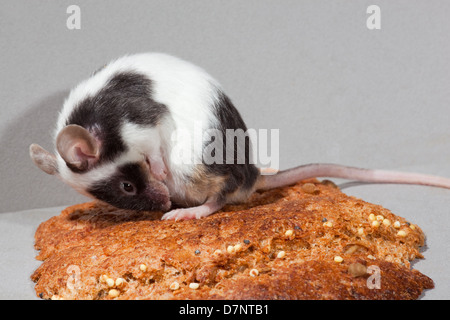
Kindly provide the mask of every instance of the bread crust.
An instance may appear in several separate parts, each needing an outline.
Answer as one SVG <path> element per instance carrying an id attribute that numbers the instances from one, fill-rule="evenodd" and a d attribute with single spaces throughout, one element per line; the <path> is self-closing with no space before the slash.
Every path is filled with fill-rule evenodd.
<path id="1" fill-rule="evenodd" d="M 40 251 L 36 259 L 44 261 L 31 277 L 34 282 L 37 296 L 46 299 L 56 298 L 71 299 L 417 299 L 423 291 L 434 287 L 432 279 L 410 268 L 410 261 L 422 257 L 418 249 L 424 244 L 425 235 L 420 228 L 395 215 L 383 207 L 346 195 L 330 184 L 311 179 L 292 186 L 254 194 L 247 203 L 240 205 L 229 205 L 219 212 L 203 219 L 182 221 L 161 221 L 162 212 L 137 212 L 116 209 L 98 202 L 90 202 L 69 207 L 39 226 L 35 235 L 35 248 Z M 350 266 L 356 264 L 360 267 L 378 270 L 380 289 L 374 288 L 376 272 L 356 275 L 349 271 Z M 197 290 L 190 287 L 190 283 L 199 283 Z M 399 229 L 405 231 L 405 236 L 398 236 Z M 392 223 L 384 224 L 381 216 Z M 118 277 L 124 282 L 116 285 Z M 399 220 L 400 228 L 393 226 Z M 114 294 L 108 294 L 114 288 Z"/>

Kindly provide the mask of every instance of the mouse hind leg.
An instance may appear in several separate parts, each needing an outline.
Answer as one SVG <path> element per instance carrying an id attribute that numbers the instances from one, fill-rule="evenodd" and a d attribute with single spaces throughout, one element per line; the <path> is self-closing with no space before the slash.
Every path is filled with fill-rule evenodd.
<path id="1" fill-rule="evenodd" d="M 254 184 L 259 175 L 259 170 L 253 165 L 248 164 L 244 165 L 225 165 L 215 164 L 217 165 L 202 166 L 196 167 L 196 173 L 192 178 L 192 186 L 190 196 L 191 199 L 204 199 L 205 194 L 207 198 L 201 205 L 171 210 L 163 215 L 162 220 L 167 220 L 172 219 L 176 220 L 189 219 L 196 219 L 208 216 L 223 208 L 226 203 L 239 203 L 245 201 L 254 190 Z M 199 201 L 193 201 L 190 203 L 202 203 Z"/>

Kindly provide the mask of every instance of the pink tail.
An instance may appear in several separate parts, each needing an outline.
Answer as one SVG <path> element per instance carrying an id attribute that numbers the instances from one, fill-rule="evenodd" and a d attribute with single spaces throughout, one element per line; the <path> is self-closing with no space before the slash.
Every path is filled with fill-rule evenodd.
<path id="1" fill-rule="evenodd" d="M 274 175 L 261 175 L 256 186 L 256 190 L 266 190 L 291 185 L 302 180 L 310 178 L 323 177 L 340 178 L 365 182 L 382 183 L 405 184 L 424 185 L 450 189 L 450 179 L 441 177 L 423 174 L 380 170 L 363 169 L 332 164 L 309 164 L 282 171 Z"/>

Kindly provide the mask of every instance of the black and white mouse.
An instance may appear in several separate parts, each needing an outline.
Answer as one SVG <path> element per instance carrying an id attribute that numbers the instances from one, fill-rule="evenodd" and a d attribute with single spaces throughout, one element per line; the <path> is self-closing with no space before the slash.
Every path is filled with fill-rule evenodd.
<path id="1" fill-rule="evenodd" d="M 254 191 L 286 186 L 307 178 L 318 177 L 335 177 L 370 182 L 418 184 L 450 188 L 450 179 L 420 174 L 354 168 L 331 164 L 310 164 L 268 175 L 263 174 L 251 160 L 251 146 L 248 138 L 243 145 L 233 137 L 226 135 L 228 131 L 246 132 L 247 128 L 242 118 L 217 81 L 202 69 L 186 61 L 161 53 L 147 53 L 125 56 L 111 62 L 74 88 L 65 101 L 57 122 L 55 137 L 56 151 L 53 155 L 35 143 L 30 146 L 30 155 L 35 164 L 47 173 L 55 175 L 81 193 L 120 208 L 135 210 L 161 210 L 166 212 L 162 219 L 188 219 L 205 217 L 215 212 L 228 203 L 244 202 Z M 200 125 L 202 133 L 208 133 L 207 138 L 197 139 Z"/>

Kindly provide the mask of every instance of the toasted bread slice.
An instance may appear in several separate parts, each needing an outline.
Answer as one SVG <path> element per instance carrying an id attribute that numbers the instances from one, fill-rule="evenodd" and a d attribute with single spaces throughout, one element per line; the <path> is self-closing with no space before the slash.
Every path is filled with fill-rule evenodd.
<path id="1" fill-rule="evenodd" d="M 424 244 L 424 235 L 421 229 L 382 207 L 344 194 L 333 185 L 312 179 L 292 186 L 254 194 L 247 203 L 240 205 L 229 205 L 216 214 L 198 220 L 176 221 L 161 221 L 162 212 L 139 212 L 120 210 L 101 203 L 93 202 L 72 206 L 40 225 L 35 235 L 35 246 L 40 252 L 36 259 L 44 261 L 32 276 L 37 296 L 47 299 L 289 299 L 417 299 L 424 289 L 433 288 L 433 280 L 415 270 L 410 270 L 410 261 L 422 257 L 418 248 Z"/>

